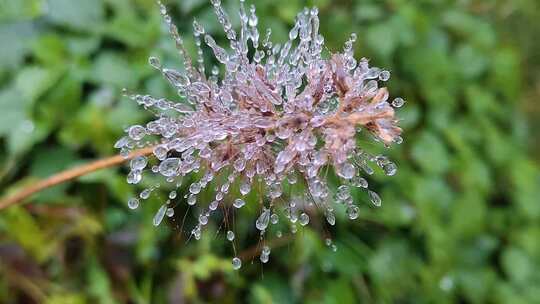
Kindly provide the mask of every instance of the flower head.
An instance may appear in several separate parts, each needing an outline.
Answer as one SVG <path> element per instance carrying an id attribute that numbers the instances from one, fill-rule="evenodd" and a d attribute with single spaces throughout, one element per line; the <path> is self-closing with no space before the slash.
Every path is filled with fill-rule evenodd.
<path id="1" fill-rule="evenodd" d="M 356 219 L 359 210 L 351 198 L 350 187 L 359 187 L 366 190 L 373 204 L 379 206 L 382 199 L 368 187 L 368 182 L 361 175 L 374 173 L 369 164 L 374 163 L 390 176 L 396 173 L 396 165 L 382 155 L 372 156 L 357 144 L 357 132 L 368 132 L 373 139 L 387 146 L 401 140 L 394 108 L 403 105 L 403 99 L 397 98 L 390 103 L 387 89 L 379 84 L 389 79 L 390 72 L 369 66 L 367 59 L 355 60 L 352 48 L 357 36 L 352 34 L 341 52 L 329 54 L 324 47 L 324 39 L 319 33 L 318 9 L 305 9 L 299 13 L 286 43 L 273 44 L 269 29 L 261 41 L 254 5 L 246 11 L 244 0 L 240 0 L 240 31 L 235 31 L 219 0 L 212 0 L 212 5 L 230 43 L 228 50 L 219 46 L 198 21 L 193 24 L 198 57 L 195 63 L 185 50 L 183 41 L 164 6 L 159 4 L 163 16 L 183 60 L 185 73 L 164 67 L 156 57 L 150 57 L 150 64 L 159 71 L 178 92 L 178 100 L 159 99 L 146 95 L 126 94 L 143 107 L 155 113 L 155 119 L 144 125 L 130 126 L 116 145 L 125 154 L 133 147 L 154 146 L 153 156 L 158 160 L 151 169 L 152 173 L 161 176 L 174 187 L 179 187 L 184 176 L 197 172 L 201 178 L 188 185 L 189 193 L 184 200 L 177 200 L 175 190 L 170 192 L 169 200 L 160 207 L 154 219 L 154 224 L 159 225 L 165 215 L 173 216 L 172 201 L 201 206 L 198 223 L 190 233 L 197 240 L 210 216 L 218 210 L 242 208 L 245 204 L 243 197 L 256 188 L 260 196 L 260 212 L 254 223 L 263 238 L 271 223 L 277 223 L 281 213 L 291 222 L 291 232 L 296 231 L 296 224 L 307 225 L 314 206 L 321 210 L 330 226 L 335 224 L 334 203 L 345 204 L 349 218 Z M 141 180 L 143 171 L 149 161 L 145 156 L 132 159 L 128 182 L 137 185 Z M 204 41 L 221 65 L 206 73 L 201 45 Z M 334 196 L 326 179 L 327 170 L 332 168 L 342 181 Z M 283 186 L 303 185 L 305 190 L 299 195 L 284 195 Z M 211 202 L 197 202 L 197 195 L 205 189 L 216 192 Z M 140 192 L 140 198 L 147 199 L 154 187 Z M 268 261 L 269 249 L 264 248 L 261 257 L 262 262 Z M 227 227 L 227 239 L 234 242 L 234 232 Z M 129 206 L 137 208 L 139 199 L 131 199 Z M 242 262 L 236 257 L 232 265 L 239 268 Z"/>

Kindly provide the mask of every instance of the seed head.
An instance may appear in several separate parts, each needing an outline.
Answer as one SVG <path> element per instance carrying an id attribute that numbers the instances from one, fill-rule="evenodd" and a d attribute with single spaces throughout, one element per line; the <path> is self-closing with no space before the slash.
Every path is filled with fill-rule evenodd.
<path id="1" fill-rule="evenodd" d="M 297 222 L 302 226 L 307 225 L 316 208 L 322 211 L 329 225 L 335 225 L 334 204 L 344 204 L 350 219 L 357 219 L 359 211 L 351 196 L 350 187 L 357 187 L 366 191 L 374 206 L 380 206 L 381 200 L 378 194 L 368 188 L 368 181 L 361 176 L 375 172 L 370 165 L 375 164 L 390 176 L 396 173 L 396 165 L 383 155 L 372 156 L 357 144 L 357 133 L 362 132 L 386 146 L 402 142 L 394 108 L 402 106 L 405 100 L 397 98 L 390 102 L 388 90 L 380 85 L 390 78 L 390 72 L 369 66 L 367 58 L 356 60 L 353 56 L 353 45 L 357 37 L 353 33 L 342 51 L 331 53 L 324 47 L 324 39 L 319 33 L 318 9 L 305 9 L 297 15 L 296 22 L 289 34 L 289 40 L 282 44 L 273 44 L 269 28 L 261 41 L 254 5 L 246 11 L 244 0 L 240 0 L 240 30 L 236 33 L 219 0 L 211 0 L 214 10 L 230 44 L 228 48 L 221 47 L 201 24 L 194 20 L 194 38 L 198 53 L 196 61 L 190 59 L 177 29 L 163 5 L 159 3 L 161 12 L 183 61 L 185 72 L 164 67 L 156 57 L 149 58 L 150 65 L 159 70 L 180 96 L 175 100 L 125 93 L 128 97 L 156 115 L 147 125 L 135 125 L 127 128 L 126 133 L 115 145 L 124 154 L 137 147 L 154 146 L 153 159 L 141 157 L 132 160 L 127 182 L 137 185 L 142 179 L 142 174 L 147 164 L 152 163 L 151 172 L 161 177 L 174 188 L 181 187 L 183 177 L 199 171 L 201 178 L 188 185 L 189 195 L 177 199 L 175 189 L 156 214 L 153 223 L 159 226 L 165 215 L 174 216 L 174 204 L 204 205 L 191 234 L 197 240 L 210 217 L 221 206 L 225 224 L 227 214 L 243 207 L 246 203 L 242 197 L 255 190 L 260 196 L 260 212 L 253 224 L 264 239 L 265 233 L 280 222 L 278 214 L 284 214 L 295 233 Z M 201 46 L 204 41 L 220 64 L 207 73 Z M 331 190 L 326 179 L 329 169 L 333 169 L 342 184 L 335 190 Z M 216 194 L 210 202 L 200 202 L 196 196 L 207 188 Z M 284 184 L 287 188 L 304 187 L 303 195 L 284 195 Z M 147 199 L 158 185 L 142 190 L 139 199 Z M 233 227 L 226 227 L 227 239 L 235 241 Z M 242 262 L 236 257 L 233 261 L 234 268 L 239 268 Z M 131 199 L 130 208 L 137 208 L 139 200 Z M 269 249 L 260 257 L 263 262 L 268 261 Z M 274 233 L 280 237 L 283 233 L 278 230 Z"/>

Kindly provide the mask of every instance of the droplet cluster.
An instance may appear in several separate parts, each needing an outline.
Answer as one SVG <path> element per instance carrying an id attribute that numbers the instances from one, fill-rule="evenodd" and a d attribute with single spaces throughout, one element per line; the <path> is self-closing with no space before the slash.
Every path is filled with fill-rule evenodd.
<path id="1" fill-rule="evenodd" d="M 390 79 L 390 71 L 370 66 L 367 59 L 355 60 L 353 45 L 357 38 L 353 33 L 342 50 L 331 54 L 324 46 L 324 39 L 319 32 L 318 10 L 306 8 L 298 14 L 288 40 L 281 44 L 272 42 L 270 28 L 260 37 L 255 5 L 246 10 L 244 0 L 240 0 L 240 30 L 236 31 L 219 0 L 211 0 L 218 20 L 225 32 L 230 46 L 222 48 L 200 22 L 192 22 L 197 56 L 194 61 L 187 52 L 182 38 L 164 6 L 158 2 L 161 13 L 183 61 L 185 71 L 181 72 L 164 66 L 157 57 L 149 57 L 149 64 L 161 73 L 179 95 L 176 100 L 129 93 L 126 89 L 125 95 L 155 115 L 154 119 L 144 125 L 134 125 L 127 128 L 126 133 L 115 145 L 125 157 L 132 149 L 153 146 L 152 156 L 139 156 L 131 160 L 127 183 L 140 184 L 144 173 L 160 176 L 172 190 L 153 218 L 153 224 L 157 226 L 167 217 L 174 217 L 174 206 L 182 202 L 199 210 L 197 224 L 191 230 L 191 238 L 200 239 L 203 230 L 216 210 L 228 210 L 222 213 L 239 212 L 246 204 L 246 196 L 255 190 L 259 197 L 254 227 L 260 232 L 262 243 L 260 259 L 263 264 L 269 261 L 270 247 L 264 243 L 264 235 L 283 218 L 289 223 L 291 234 L 310 223 L 310 218 L 320 212 L 331 226 L 336 224 L 335 205 L 343 205 L 349 218 L 354 220 L 360 216 L 360 210 L 351 193 L 353 187 L 363 190 L 374 206 L 381 206 L 381 197 L 369 185 L 365 177 L 373 174 L 376 166 L 389 176 L 396 174 L 397 166 L 384 155 L 372 155 L 357 144 L 357 133 L 388 146 L 402 141 L 394 110 L 406 103 L 400 96 L 390 101 L 387 89 L 382 84 Z M 135 209 L 164 184 L 160 183 L 140 191 L 139 196 L 128 201 L 128 208 Z M 204 59 L 203 42 L 208 47 L 221 67 L 213 66 L 208 74 Z M 341 184 L 336 188 L 330 186 L 327 180 L 329 170 L 335 173 Z M 226 239 L 234 244 L 238 240 L 230 224 L 225 230 Z M 201 201 L 198 194 L 213 192 L 211 201 Z M 236 256 L 232 261 L 233 269 L 239 269 L 243 262 Z M 186 187 L 188 193 L 182 197 L 177 195 L 178 187 Z M 282 237 L 282 231 L 274 229 L 275 236 Z M 294 187 L 305 190 L 290 193 Z"/>

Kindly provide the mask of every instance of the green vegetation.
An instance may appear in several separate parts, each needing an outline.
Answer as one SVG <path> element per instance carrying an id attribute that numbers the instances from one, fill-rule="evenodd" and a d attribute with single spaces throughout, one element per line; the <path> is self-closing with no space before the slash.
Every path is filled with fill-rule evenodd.
<path id="1" fill-rule="evenodd" d="M 273 249 L 270 262 L 262 267 L 256 256 L 253 264 L 246 258 L 240 271 L 232 271 L 232 253 L 223 235 L 203 234 L 201 241 L 187 243 L 177 224 L 187 208 L 175 211 L 180 216 L 157 228 L 152 225 L 152 216 L 163 200 L 148 200 L 136 211 L 129 210 L 126 203 L 138 190 L 125 182 L 125 168 L 110 168 L 46 190 L 23 205 L 0 211 L 0 303 L 230 303 L 536 303 L 540 297 L 540 173 L 534 151 L 540 152 L 538 130 L 540 86 L 540 8 L 536 0 L 509 1 L 301 0 L 256 1 L 261 27 L 272 27 L 275 40 L 284 40 L 297 12 L 306 5 L 319 6 L 322 29 L 330 50 L 340 49 L 352 31 L 357 33 L 356 56 L 370 58 L 372 63 L 392 71 L 391 92 L 408 100 L 399 112 L 406 141 L 389 152 L 399 167 L 397 175 L 389 179 L 378 171 L 371 180 L 383 200 L 382 208 L 373 209 L 364 195 L 356 192 L 361 214 L 356 221 L 348 221 L 344 213 L 339 214 L 336 228 L 331 232 L 338 249 L 335 253 L 324 245 L 324 233 L 304 227 L 286 245 Z M 113 145 L 125 126 L 145 121 L 149 115 L 121 95 L 121 88 L 175 97 L 165 80 L 147 64 L 149 55 L 159 56 L 166 65 L 178 66 L 177 54 L 152 0 L 0 0 L 0 195 L 7 195 L 51 174 L 87 161 L 116 154 Z M 225 40 L 209 4 L 203 0 L 172 0 L 166 1 L 188 45 L 193 46 L 191 23 L 196 16 L 214 36 Z M 236 237 L 243 248 L 257 246 L 257 233 L 252 225 L 256 209 L 244 208 Z M 222 0 L 231 16 L 236 20 L 237 0 Z"/>

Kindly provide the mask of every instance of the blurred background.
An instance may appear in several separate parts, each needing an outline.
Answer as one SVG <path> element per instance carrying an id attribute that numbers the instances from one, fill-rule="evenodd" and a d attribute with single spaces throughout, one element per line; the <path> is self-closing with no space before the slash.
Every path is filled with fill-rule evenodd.
<path id="1" fill-rule="evenodd" d="M 379 172 L 370 180 L 383 199 L 383 207 L 372 209 L 363 196 L 356 199 L 361 209 L 360 219 L 350 221 L 341 213 L 332 234 L 338 249 L 335 253 L 324 245 L 325 234 L 314 228 L 301 229 L 294 237 L 283 237 L 272 251 L 270 262 L 263 267 L 252 251 L 258 239 L 253 224 L 254 210 L 246 210 L 237 220 L 237 239 L 245 259 L 241 271 L 232 271 L 232 253 L 222 234 L 206 233 L 200 242 L 187 242 L 170 219 L 155 228 L 151 218 L 163 200 L 153 198 L 134 211 L 127 209 L 126 200 L 140 190 L 125 183 L 126 168 L 110 168 L 44 191 L 21 205 L 0 211 L 0 303 L 514 303 L 540 303 L 540 173 L 539 168 L 540 130 L 540 4 L 537 0 L 491 1 L 319 0 L 246 1 L 257 5 L 261 28 L 272 27 L 274 41 L 284 41 L 298 11 L 314 4 L 320 8 L 321 28 L 330 50 L 339 50 L 352 31 L 357 33 L 356 56 L 370 58 L 373 65 L 388 68 L 393 74 L 388 86 L 393 95 L 403 96 L 408 102 L 399 112 L 406 142 L 389 150 L 399 167 L 398 174 L 390 179 Z M 126 126 L 148 120 L 149 114 L 121 96 L 121 88 L 161 96 L 175 96 L 164 79 L 147 64 L 149 55 L 159 56 L 166 65 L 181 66 L 174 47 L 152 0 L 0 0 L 0 195 L 10 194 L 58 171 L 117 153 L 112 147 Z M 194 55 L 191 25 L 195 17 L 216 37 L 225 40 L 207 0 L 165 0 Z M 237 0 L 222 0 L 237 25 Z M 176 213 L 182 216 L 186 209 L 180 206 Z M 322 219 L 312 219 L 315 228 Z"/>

